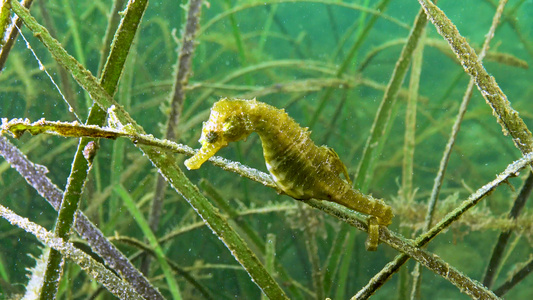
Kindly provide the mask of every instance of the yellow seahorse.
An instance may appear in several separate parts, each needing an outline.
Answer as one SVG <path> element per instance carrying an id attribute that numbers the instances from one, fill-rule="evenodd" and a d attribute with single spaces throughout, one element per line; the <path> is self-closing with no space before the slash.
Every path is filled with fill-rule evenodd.
<path id="1" fill-rule="evenodd" d="M 357 190 L 352 188 L 346 168 L 334 150 L 325 146 L 316 146 L 310 138 L 310 133 L 307 128 L 303 128 L 283 110 L 255 100 L 228 99 L 224 98 L 214 104 L 208 121 L 204 122 L 200 142 L 202 147 L 194 156 L 185 161 L 187 169 L 197 169 L 220 149 L 226 146 L 231 142 L 242 140 L 253 132 L 257 132 L 261 140 L 267 168 L 276 184 L 284 193 L 296 199 L 303 200 L 312 198 L 323 200 L 332 201 L 359 212 L 370 215 L 369 222 L 369 236 L 366 243 L 368 250 L 375 250 L 378 244 L 379 226 L 387 226 L 391 223 L 393 214 L 390 206 L 386 205 L 383 201 L 364 194 Z M 340 178 L 342 173 L 346 180 Z"/>

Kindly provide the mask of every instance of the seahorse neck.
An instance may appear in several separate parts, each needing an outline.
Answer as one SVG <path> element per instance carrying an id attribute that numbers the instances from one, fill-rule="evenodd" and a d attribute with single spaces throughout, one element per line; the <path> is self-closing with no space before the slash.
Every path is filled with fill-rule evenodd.
<path id="1" fill-rule="evenodd" d="M 248 115 L 250 119 L 251 127 L 252 130 L 258 133 L 260 137 L 264 137 L 271 134 L 280 128 L 284 128 L 285 123 L 289 120 L 288 115 L 282 110 L 277 109 L 267 104 L 259 102 L 252 101 L 256 103 L 249 103 L 247 110 Z"/>

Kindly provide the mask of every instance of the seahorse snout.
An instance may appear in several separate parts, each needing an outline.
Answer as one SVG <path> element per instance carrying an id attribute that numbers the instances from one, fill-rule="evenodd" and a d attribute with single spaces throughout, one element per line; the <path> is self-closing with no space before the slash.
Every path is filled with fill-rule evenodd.
<path id="1" fill-rule="evenodd" d="M 188 170 L 199 169 L 203 163 L 216 154 L 219 150 L 227 145 L 227 143 L 212 143 L 204 142 L 201 149 L 193 156 L 185 161 L 184 163 Z"/>

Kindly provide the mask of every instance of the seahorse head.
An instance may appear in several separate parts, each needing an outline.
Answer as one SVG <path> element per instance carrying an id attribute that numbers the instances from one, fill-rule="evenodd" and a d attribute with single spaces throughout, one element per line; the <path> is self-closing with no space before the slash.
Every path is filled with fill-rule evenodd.
<path id="1" fill-rule="evenodd" d="M 213 105 L 208 121 L 204 122 L 201 136 L 199 140 L 202 146 L 200 150 L 192 157 L 185 161 L 185 165 L 189 170 L 198 168 L 218 151 L 232 142 L 244 139 L 253 131 L 253 123 L 250 119 L 250 105 L 254 105 L 257 101 L 253 100 L 231 100 L 224 97 Z"/>

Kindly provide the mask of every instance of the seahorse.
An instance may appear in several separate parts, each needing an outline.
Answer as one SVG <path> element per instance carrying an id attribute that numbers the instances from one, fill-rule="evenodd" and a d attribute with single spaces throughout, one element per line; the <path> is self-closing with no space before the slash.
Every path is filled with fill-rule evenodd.
<path id="1" fill-rule="evenodd" d="M 326 146 L 318 146 L 311 140 L 309 128 L 303 128 L 283 110 L 256 100 L 247 100 L 222 98 L 213 105 L 208 121 L 204 122 L 200 139 L 201 149 L 192 157 L 186 160 L 185 164 L 188 169 L 197 169 L 206 161 L 222 148 L 233 142 L 245 139 L 253 132 L 258 133 L 262 143 L 263 152 L 267 168 L 277 186 L 286 194 L 295 199 L 301 200 L 314 199 L 332 201 L 359 212 L 370 215 L 368 220 L 369 234 L 366 244 L 368 250 L 375 250 L 378 244 L 379 226 L 387 226 L 391 224 L 393 215 L 391 207 L 380 200 L 364 194 L 352 187 L 346 167 L 333 149 Z"/>

